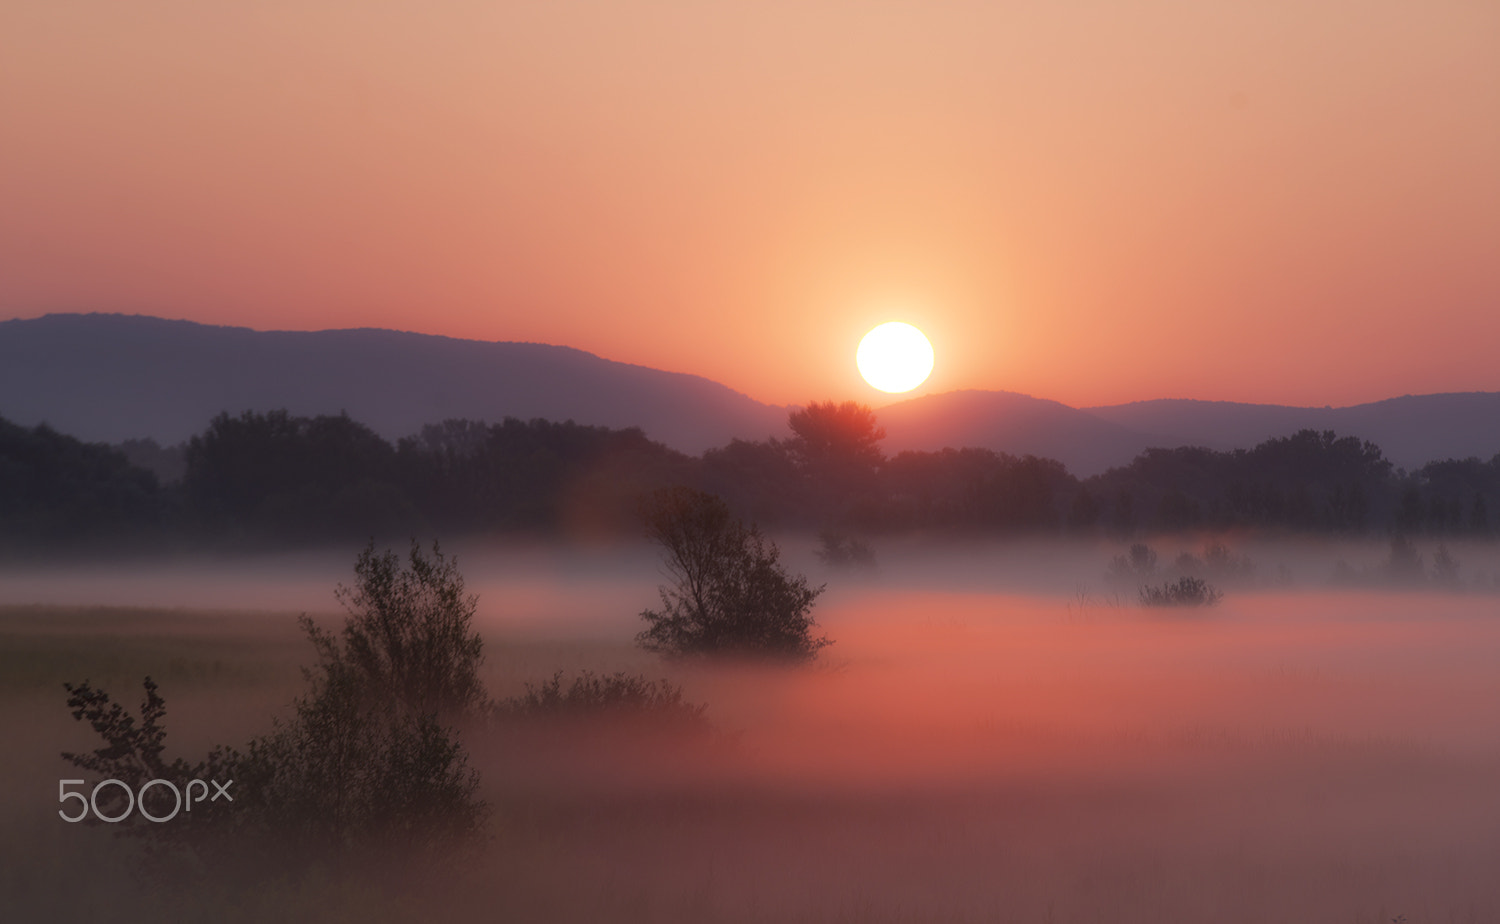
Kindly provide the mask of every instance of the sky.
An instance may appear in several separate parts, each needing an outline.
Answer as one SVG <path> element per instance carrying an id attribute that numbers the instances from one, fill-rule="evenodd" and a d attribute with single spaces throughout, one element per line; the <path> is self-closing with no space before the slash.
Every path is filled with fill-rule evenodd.
<path id="1" fill-rule="evenodd" d="M 891 399 L 860 381 L 853 359 L 860 336 L 887 319 L 916 323 L 934 343 L 937 368 L 919 393 L 965 388 L 1012 390 L 1082 406 L 1171 397 L 1311 405 L 1358 403 L 1403 394 L 1500 388 L 1500 6 L 1487 0 L 1246 2 L 819 2 L 494 2 L 355 0 L 239 3 L 18 0 L 0 5 L 0 320 L 61 311 L 119 311 L 267 329 L 386 327 L 459 337 L 568 344 L 616 360 L 706 376 L 768 403 Z"/>

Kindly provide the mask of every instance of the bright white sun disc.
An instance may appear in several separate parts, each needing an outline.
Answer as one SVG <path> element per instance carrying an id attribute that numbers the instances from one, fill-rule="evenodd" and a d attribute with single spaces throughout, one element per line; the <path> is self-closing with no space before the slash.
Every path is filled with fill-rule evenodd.
<path id="1" fill-rule="evenodd" d="M 903 322 L 893 321 L 879 325 L 864 336 L 857 350 L 856 360 L 860 373 L 871 386 L 889 393 L 898 393 L 912 390 L 928 378 L 934 365 L 934 354 L 931 344 L 922 332 L 912 325 Z"/>

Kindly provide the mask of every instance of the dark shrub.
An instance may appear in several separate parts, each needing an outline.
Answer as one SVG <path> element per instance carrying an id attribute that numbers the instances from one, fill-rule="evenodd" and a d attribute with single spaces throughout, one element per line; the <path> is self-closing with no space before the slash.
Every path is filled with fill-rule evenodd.
<path id="1" fill-rule="evenodd" d="M 1461 586 L 1460 571 L 1460 563 L 1449 551 L 1445 544 L 1440 543 L 1438 548 L 1433 557 L 1433 582 L 1441 586 L 1451 588 L 1457 588 Z"/>
<path id="2" fill-rule="evenodd" d="M 486 809 L 476 797 L 479 776 L 467 766 L 467 755 L 455 735 L 431 714 L 412 714 L 391 705 L 372 705 L 362 680 L 348 670 L 335 668 L 315 677 L 310 694 L 295 701 L 293 718 L 251 742 L 238 767 L 243 798 L 237 811 L 252 813 L 257 827 L 293 856 L 334 861 L 351 852 L 396 848 L 406 852 L 429 852 L 447 849 L 478 834 Z"/>
<path id="3" fill-rule="evenodd" d="M 585 670 L 567 687 L 563 687 L 562 674 L 561 670 L 539 685 L 526 684 L 526 694 L 500 703 L 501 714 L 519 718 L 637 718 L 672 725 L 706 728 L 705 706 L 686 701 L 682 690 L 665 680 L 650 680 L 621 672 L 601 676 Z"/>
<path id="4" fill-rule="evenodd" d="M 643 507 L 647 535 L 661 544 L 667 553 L 665 565 L 674 582 L 661 588 L 661 611 L 645 610 L 641 615 L 649 627 L 637 636 L 642 647 L 668 654 L 733 653 L 809 660 L 830 641 L 812 634 L 815 623 L 809 611 L 823 588 L 809 588 L 805 576 L 790 576 L 779 563 L 779 550 L 753 526 L 744 526 L 715 495 L 681 487 L 653 492 Z"/>
<path id="5" fill-rule="evenodd" d="M 1381 568 L 1387 579 L 1396 584 L 1424 584 L 1427 578 L 1422 556 L 1403 534 L 1398 533 L 1393 537 L 1388 558 Z"/>
<path id="6" fill-rule="evenodd" d="M 816 553 L 819 560 L 824 564 L 833 568 L 855 568 L 868 569 L 876 567 L 875 556 L 872 548 L 861 540 L 835 531 L 825 530 L 819 534 L 820 546 Z"/>
<path id="7" fill-rule="evenodd" d="M 151 676 L 143 681 L 144 695 L 138 717 L 87 682 L 63 685 L 69 694 L 67 703 L 75 720 L 87 721 L 105 745 L 85 754 L 63 752 L 64 760 L 101 780 L 120 780 L 135 794 L 150 780 L 165 779 L 181 789 L 194 779 L 227 781 L 238 778 L 242 755 L 231 749 L 216 746 L 205 759 L 192 764 L 179 757 L 169 762 L 164 757 L 166 731 L 162 723 L 166 710 L 165 702 Z M 172 820 L 171 833 L 182 839 L 200 839 L 209 823 L 222 820 L 231 803 L 217 801 L 196 804 Z M 127 810 L 127 795 L 118 786 L 99 790 L 96 807 L 108 817 L 118 816 Z M 176 798 L 164 787 L 151 787 L 142 798 L 151 816 L 163 817 L 172 812 Z M 167 826 L 148 822 L 135 810 L 118 824 L 124 833 L 167 833 Z"/>
<path id="8" fill-rule="evenodd" d="M 378 556 L 368 547 L 357 560 L 357 588 L 338 591 L 351 613 L 339 638 L 302 620 L 320 662 L 306 673 L 310 690 L 294 701 L 292 717 L 251 741 L 244 752 L 218 747 L 200 762 L 165 761 L 164 701 L 149 677 L 139 719 L 87 683 L 67 686 L 74 719 L 86 720 L 106 744 L 90 754 L 63 754 L 69 762 L 104 779 L 118 779 L 135 790 L 150 779 L 164 779 L 182 788 L 192 779 L 232 781 L 233 802 L 209 802 L 169 824 L 154 824 L 133 812 L 119 827 L 150 832 L 159 843 L 193 848 L 201 855 L 257 856 L 287 872 L 382 848 L 398 848 L 406 854 L 445 851 L 479 834 L 487 808 L 477 797 L 478 778 L 454 732 L 440 721 L 478 706 L 485 697 L 475 675 L 482 644 L 469 625 L 475 606 L 454 566 L 434 547 L 430 560 L 414 545 L 407 570 L 392 553 Z M 109 787 L 100 805 L 108 815 L 123 812 L 126 796 L 119 787 Z M 167 802 L 152 814 L 170 812 L 172 797 L 166 787 L 152 787 L 149 797 Z"/>
<path id="9" fill-rule="evenodd" d="M 1132 581 L 1154 577 L 1157 571 L 1158 554 L 1144 543 L 1135 543 L 1130 546 L 1128 555 L 1117 555 L 1112 559 L 1107 574 L 1110 579 L 1121 581 Z"/>
<path id="10" fill-rule="evenodd" d="M 1140 601 L 1143 606 L 1160 607 L 1213 606 L 1220 602 L 1223 594 L 1201 579 L 1189 576 L 1158 586 L 1145 586 L 1140 589 Z"/>
<path id="11" fill-rule="evenodd" d="M 476 672 L 482 660 L 482 640 L 471 627 L 478 597 L 466 594 L 456 561 L 445 557 L 435 542 L 430 557 L 413 541 L 405 569 L 395 552 L 375 553 L 373 543 L 361 552 L 355 564 L 356 587 L 339 587 L 335 594 L 350 614 L 337 638 L 303 617 L 303 625 L 318 654 L 325 676 L 344 670 L 374 704 L 390 704 L 411 715 L 436 715 L 451 719 L 470 713 L 483 704 L 484 692 Z"/>

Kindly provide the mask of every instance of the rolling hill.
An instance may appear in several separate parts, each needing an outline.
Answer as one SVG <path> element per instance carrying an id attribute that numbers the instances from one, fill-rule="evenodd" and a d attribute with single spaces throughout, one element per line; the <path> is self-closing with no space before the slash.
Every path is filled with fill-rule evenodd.
<path id="1" fill-rule="evenodd" d="M 346 412 L 391 439 L 413 434 L 423 425 L 455 417 L 489 420 L 542 418 L 619 428 L 638 426 L 651 438 L 692 455 L 737 438 L 757 440 L 786 435 L 786 408 L 764 404 L 705 378 L 616 362 L 576 349 L 545 344 L 477 341 L 376 329 L 306 332 L 260 331 L 116 314 L 53 314 L 41 318 L 0 322 L 0 416 L 26 426 L 43 422 L 85 440 L 114 442 L 146 436 L 168 445 L 201 431 L 216 413 L 283 408 L 302 415 Z M 1079 409 L 1044 399 L 1000 391 L 957 391 L 898 401 L 877 409 L 887 453 L 969 446 L 1056 458 L 1083 477 L 1126 463 L 1145 448 L 1199 445 L 1217 449 L 1244 448 L 1309 427 L 1372 440 L 1398 465 L 1411 469 L 1436 459 L 1500 454 L 1500 392 L 1408 396 L 1343 408 L 1310 408 L 1172 399 Z"/>
<path id="2" fill-rule="evenodd" d="M 1082 409 L 1096 418 L 1138 432 L 1154 434 L 1160 442 L 1152 445 L 1199 445 L 1217 449 L 1247 448 L 1272 437 L 1283 436 L 1304 428 L 1335 431 L 1341 435 L 1353 435 L 1378 444 L 1393 463 L 1411 470 L 1433 460 L 1474 457 L 1488 459 L 1500 452 L 1500 393 L 1477 392 L 1405 396 L 1355 406 L 1312 408 L 1185 400 L 1154 400 L 1114 406 Z"/>
<path id="3" fill-rule="evenodd" d="M 415 433 L 422 425 L 456 417 L 487 420 L 544 418 L 620 428 L 638 426 L 652 439 L 693 454 L 738 436 L 759 439 L 785 432 L 786 409 L 764 404 L 707 379 L 615 362 L 572 348 L 531 343 L 485 342 L 376 329 L 305 332 L 267 331 L 113 314 L 55 314 L 0 323 L 0 415 L 24 426 L 42 423 L 86 440 L 112 442 L 145 436 L 170 445 L 202 430 L 216 413 L 283 408 L 306 415 L 346 411 L 390 440 Z"/>
<path id="4" fill-rule="evenodd" d="M 982 447 L 1018 455 L 1029 454 L 1061 460 L 1074 474 L 1087 475 L 1127 463 L 1146 446 L 1159 445 L 1161 440 L 1060 403 L 1015 393 L 971 390 L 928 395 L 878 408 L 877 417 L 888 433 L 883 445 L 888 455 L 904 450 L 933 450 L 945 447 Z"/>

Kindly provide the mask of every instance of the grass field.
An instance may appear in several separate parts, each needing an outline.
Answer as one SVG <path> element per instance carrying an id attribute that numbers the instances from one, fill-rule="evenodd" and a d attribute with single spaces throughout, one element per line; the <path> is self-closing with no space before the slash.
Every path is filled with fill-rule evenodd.
<path id="1" fill-rule="evenodd" d="M 0 754 L 0 920 L 107 920 L 1039 922 L 1489 922 L 1500 912 L 1500 600 L 1477 594 L 1263 591 L 1233 594 L 1215 610 L 1167 616 L 1078 596 L 879 584 L 833 590 L 817 611 L 835 644 L 815 666 L 796 670 L 664 663 L 633 648 L 633 611 L 651 600 L 624 599 L 614 624 L 591 614 L 609 596 L 595 584 L 572 591 L 566 582 L 522 601 L 578 616 L 516 624 L 485 608 L 486 680 L 495 696 L 510 695 L 558 670 L 630 670 L 679 682 L 723 733 L 691 739 L 616 729 L 470 730 L 466 739 L 492 811 L 488 846 L 444 871 L 391 864 L 342 878 L 249 884 L 211 869 L 186 882 L 150 884 L 130 841 L 57 818 L 57 779 L 73 775 L 58 752 L 92 746 L 87 730 L 67 716 L 61 682 L 89 678 L 134 703 L 143 674 L 156 677 L 168 702 L 169 751 L 189 755 L 263 731 L 303 685 L 298 668 L 311 654 L 295 625 L 296 613 L 10 605 L 0 609 L 0 714 L 8 739 Z"/>

